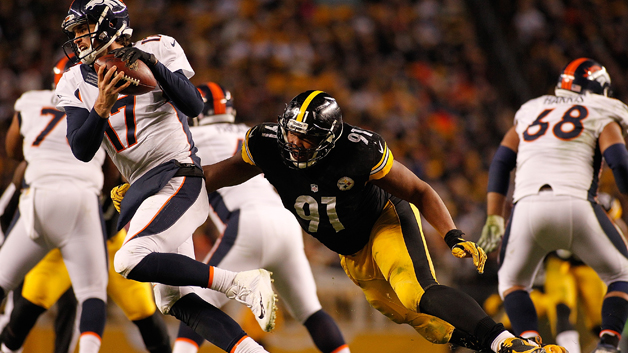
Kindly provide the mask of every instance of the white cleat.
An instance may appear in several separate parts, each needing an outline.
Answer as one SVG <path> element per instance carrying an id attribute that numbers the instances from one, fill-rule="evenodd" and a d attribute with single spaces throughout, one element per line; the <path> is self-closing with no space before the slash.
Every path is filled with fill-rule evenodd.
<path id="1" fill-rule="evenodd" d="M 272 287 L 271 272 L 263 269 L 254 270 L 239 272 L 235 277 L 231 286 L 225 293 L 228 298 L 233 299 L 249 307 L 253 313 L 261 328 L 266 332 L 270 332 L 275 328 L 276 310 L 276 303 L 277 299 Z"/>

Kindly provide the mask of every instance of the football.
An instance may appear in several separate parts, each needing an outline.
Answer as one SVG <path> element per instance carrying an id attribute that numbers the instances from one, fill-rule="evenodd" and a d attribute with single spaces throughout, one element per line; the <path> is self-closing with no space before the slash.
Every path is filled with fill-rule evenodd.
<path id="1" fill-rule="evenodd" d="M 117 86 L 124 84 L 125 80 L 131 82 L 131 85 L 122 91 L 121 94 L 130 95 L 139 95 L 147 93 L 156 88 L 157 82 L 151 71 L 145 63 L 140 60 L 135 61 L 132 65 L 127 66 L 125 62 L 111 54 L 107 54 L 96 59 L 93 65 L 97 73 L 101 65 L 109 69 L 114 66 L 117 68 L 117 72 L 122 71 L 124 72 L 124 77 Z"/>

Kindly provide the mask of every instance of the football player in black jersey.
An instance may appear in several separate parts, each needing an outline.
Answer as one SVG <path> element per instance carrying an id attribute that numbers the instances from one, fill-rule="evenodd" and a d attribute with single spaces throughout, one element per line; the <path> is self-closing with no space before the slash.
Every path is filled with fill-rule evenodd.
<path id="1" fill-rule="evenodd" d="M 304 230 L 332 250 L 340 254 L 341 263 L 346 273 L 362 290 L 371 305 L 395 322 L 409 324 L 430 342 L 442 344 L 449 342 L 484 350 L 503 353 L 514 352 L 566 352 L 561 346 L 540 344 L 515 337 L 491 319 L 471 297 L 461 291 L 438 284 L 421 227 L 420 213 L 442 236 L 457 258 L 472 257 L 477 270 L 482 274 L 486 257 L 485 252 L 474 243 L 463 239 L 464 233 L 457 229 L 443 201 L 431 187 L 394 159 L 383 138 L 376 133 L 343 123 L 341 112 L 335 99 L 323 91 L 306 91 L 294 97 L 276 123 L 264 123 L 251 128 L 247 133 L 241 153 L 216 164 L 204 167 L 208 191 L 212 192 L 222 187 L 239 184 L 261 173 L 276 187 L 285 207 L 295 215 Z"/>

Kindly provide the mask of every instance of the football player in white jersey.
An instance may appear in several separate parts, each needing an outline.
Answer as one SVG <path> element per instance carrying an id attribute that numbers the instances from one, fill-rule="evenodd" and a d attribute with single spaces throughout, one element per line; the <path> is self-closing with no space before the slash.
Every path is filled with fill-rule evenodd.
<path id="1" fill-rule="evenodd" d="M 22 192 L 19 203 L 19 217 L 10 229 L 6 241 L 0 250 L 0 298 L 4 298 L 6 294 L 20 284 L 26 275 L 50 250 L 59 249 L 68 270 L 78 302 L 83 306 L 79 326 L 80 334 L 80 353 L 98 353 L 106 319 L 107 257 L 99 198 L 104 182 L 102 167 L 106 156 L 104 150 L 99 150 L 91 161 L 85 163 L 73 158 L 65 135 L 66 115 L 54 108 L 56 98 L 51 90 L 27 91 L 15 103 L 15 116 L 7 134 L 6 146 L 9 157 L 19 160 L 24 159 L 27 163 L 24 179 L 26 186 Z M 14 352 L 22 344 L 3 336 L 2 352 Z"/>
<path id="2" fill-rule="evenodd" d="M 560 249 L 569 250 L 594 269 L 608 287 L 602 308 L 602 324 L 599 344 L 594 352 L 618 352 L 617 345 L 628 316 L 628 251 L 622 237 L 596 200 L 602 156 L 612 170 L 619 190 L 624 194 L 628 193 L 628 155 L 624 139 L 628 126 L 628 106 L 610 97 L 611 85 L 610 76 L 602 65 L 592 59 L 579 58 L 566 65 L 559 78 L 554 95 L 546 95 L 528 101 L 516 113 L 513 126 L 505 135 L 490 167 L 487 200 L 487 221 L 478 244 L 488 251 L 495 250 L 503 234 L 504 236 L 500 253 L 499 290 L 516 334 L 528 337 L 538 336 L 538 321 L 534 307 L 528 293 L 534 278 L 547 253 Z M 510 171 L 516 167 L 513 207 L 508 226 L 504 231 L 503 209 L 508 188 Z"/>
<path id="3" fill-rule="evenodd" d="M 165 314 L 171 314 L 189 325 L 204 337 L 225 351 L 236 352 L 260 352 L 265 350 L 255 342 L 227 315 L 194 294 L 194 287 L 204 287 L 220 291 L 250 307 L 264 330 L 273 330 L 275 314 L 275 299 L 268 270 L 257 270 L 238 273 L 215 268 L 194 259 L 192 232 L 206 220 L 209 210 L 204 178 L 187 123 L 187 116 L 196 116 L 202 111 L 203 103 L 199 93 L 189 80 L 194 74 L 182 48 L 174 38 L 163 35 L 150 36 L 131 45 L 128 10 L 120 0 L 74 0 L 61 26 L 70 39 L 67 44 L 82 63 L 64 74 L 55 91 L 59 99 L 58 108 L 66 111 L 68 122 L 67 137 L 73 153 L 79 160 L 90 161 L 102 144 L 130 187 L 121 205 L 119 228 L 129 223 L 128 234 L 114 261 L 115 271 L 130 279 L 155 283 L 154 291 L 158 308 Z M 139 59 L 147 64 L 160 85 L 149 93 L 133 96 L 118 94 L 131 83 L 118 84 L 124 75 L 102 67 L 96 73 L 91 65 L 95 59 L 111 51 L 130 65 Z"/>
<path id="4" fill-rule="evenodd" d="M 307 328 L 317 348 L 324 353 L 350 353 L 336 322 L 322 308 L 316 293 L 316 285 L 307 259 L 305 255 L 301 229 L 293 215 L 283 207 L 281 200 L 268 181 L 260 175 L 240 185 L 221 189 L 209 195 L 211 207 L 210 217 L 222 235 L 204 261 L 210 265 L 234 271 L 266 268 L 273 272 L 277 291 L 292 316 Z M 234 123 L 236 114 L 230 92 L 216 83 L 210 82 L 197 86 L 205 102 L 203 112 L 193 120 L 191 131 L 203 165 L 212 164 L 230 157 L 239 151 L 249 126 Z M 181 322 L 178 336 L 173 353 L 196 353 L 204 339 Z M 216 291 L 206 290 L 199 294 L 204 299 L 218 307 L 225 305 L 228 299 Z"/>

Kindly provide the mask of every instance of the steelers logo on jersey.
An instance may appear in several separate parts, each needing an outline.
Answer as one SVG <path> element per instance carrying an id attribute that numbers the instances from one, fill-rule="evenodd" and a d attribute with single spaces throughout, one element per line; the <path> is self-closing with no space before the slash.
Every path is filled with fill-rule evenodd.
<path id="1" fill-rule="evenodd" d="M 339 179 L 337 183 L 338 188 L 342 191 L 345 191 L 351 189 L 354 185 L 355 184 L 354 180 L 349 177 L 343 177 Z"/>

